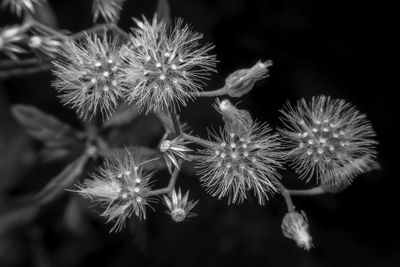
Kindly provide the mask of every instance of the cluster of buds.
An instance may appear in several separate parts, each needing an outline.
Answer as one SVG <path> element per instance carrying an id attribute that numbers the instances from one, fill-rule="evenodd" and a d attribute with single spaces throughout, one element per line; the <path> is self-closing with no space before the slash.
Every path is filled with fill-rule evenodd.
<path id="1" fill-rule="evenodd" d="M 92 8 L 93 18 L 94 21 L 97 21 L 100 16 L 108 23 L 115 23 L 118 21 L 120 13 L 122 9 L 122 7 L 123 3 L 127 0 L 93 0 L 93 4 Z"/>
<path id="2" fill-rule="evenodd" d="M 16 54 L 26 53 L 25 49 L 21 48 L 18 44 L 26 38 L 25 30 L 23 27 L 19 26 L 11 26 L 0 29 L 0 52 L 2 52 L 14 60 L 18 59 Z"/>
<path id="3" fill-rule="evenodd" d="M 61 49 L 63 44 L 61 40 L 58 39 L 51 36 L 31 35 L 28 40 L 28 45 L 32 50 L 37 51 L 41 53 L 50 58 L 55 58 L 58 53 L 59 53 Z"/>
<path id="4" fill-rule="evenodd" d="M 20 17 L 24 12 L 33 13 L 31 14 L 35 13 L 35 6 L 41 4 L 48 2 L 45 0 L 3 0 L 2 7 L 5 8 L 9 7 L 11 11 Z"/>

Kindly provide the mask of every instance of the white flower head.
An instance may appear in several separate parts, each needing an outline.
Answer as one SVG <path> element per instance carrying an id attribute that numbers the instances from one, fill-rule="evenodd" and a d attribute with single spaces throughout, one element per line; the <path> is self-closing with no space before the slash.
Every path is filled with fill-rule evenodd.
<path id="1" fill-rule="evenodd" d="M 164 196 L 164 200 L 166 205 L 168 209 L 167 213 L 171 216 L 172 220 L 178 223 L 183 221 L 187 218 L 193 217 L 197 214 L 190 212 L 198 203 L 198 199 L 197 201 L 188 200 L 189 196 L 189 191 L 188 191 L 183 195 L 182 196 L 181 189 L 178 190 L 178 193 L 176 193 L 175 189 L 171 192 L 171 197 Z"/>
<path id="2" fill-rule="evenodd" d="M 128 65 L 124 68 L 125 76 L 124 81 L 128 89 L 126 93 L 128 101 L 133 101 L 137 103 L 140 109 L 144 109 L 148 112 L 159 111 L 167 109 L 175 109 L 177 104 L 186 105 L 187 101 L 193 97 L 201 88 L 208 75 L 215 70 L 216 59 L 214 55 L 208 54 L 213 47 L 209 44 L 204 46 L 200 44 L 201 34 L 195 33 L 186 25 L 184 26 L 182 20 L 178 20 L 172 30 L 168 29 L 165 21 L 157 21 L 157 16 L 150 22 L 145 18 L 141 21 L 136 20 L 137 26 L 131 35 L 131 45 L 127 45 L 123 48 L 121 53 Z"/>
<path id="3" fill-rule="evenodd" d="M 97 21 L 100 16 L 103 17 L 104 20 L 109 23 L 113 23 L 118 22 L 123 3 L 127 0 L 93 0 L 92 12 L 94 21 Z"/>
<path id="4" fill-rule="evenodd" d="M 107 159 L 102 167 L 98 168 L 96 172 L 92 173 L 90 179 L 86 179 L 82 184 L 78 185 L 78 190 L 76 190 L 80 195 L 93 201 L 102 204 L 105 208 L 104 212 L 100 215 L 107 219 L 107 222 L 114 222 L 114 225 L 110 231 L 119 231 L 123 229 L 126 219 L 130 217 L 133 213 L 140 219 L 146 219 L 146 207 L 154 200 L 148 196 L 151 190 L 150 185 L 150 178 L 154 175 L 144 169 L 145 162 L 141 161 L 139 153 L 133 155 L 128 151 L 122 155 L 118 154 L 111 158 Z"/>
<path id="5" fill-rule="evenodd" d="M 35 13 L 35 5 L 37 5 L 42 4 L 48 2 L 45 0 L 3 0 L 2 7 L 4 8 L 9 7 L 11 11 L 20 17 L 23 12 L 28 11 L 32 13 Z"/>
<path id="6" fill-rule="evenodd" d="M 292 164 L 297 172 L 303 177 L 308 177 L 308 181 L 314 175 L 316 175 L 317 181 L 322 184 L 328 184 L 336 186 L 343 184 L 350 184 L 354 177 L 377 166 L 375 159 L 376 152 L 375 147 L 377 143 L 374 139 L 375 133 L 370 123 L 364 114 L 362 114 L 348 103 L 343 100 L 337 99 L 332 99 L 326 96 L 321 96 L 317 97 L 313 97 L 309 103 L 303 99 L 297 103 L 297 106 L 293 107 L 288 104 L 285 109 L 281 111 L 284 116 L 283 120 L 286 127 L 279 130 L 284 138 L 284 143 L 287 150 L 287 158 L 292 161 Z"/>
<path id="7" fill-rule="evenodd" d="M 104 117 L 109 118 L 118 104 L 119 100 L 122 96 L 123 92 L 119 77 L 121 70 L 121 63 L 119 55 L 119 49 L 122 41 L 116 35 L 104 33 L 105 34 L 86 34 L 82 40 L 71 41 L 66 44 L 62 53 L 62 57 L 54 62 L 54 73 L 57 78 L 54 85 L 60 95 L 62 102 L 76 109 L 78 114 L 84 119 L 93 117 L 99 110 Z"/>
<path id="8" fill-rule="evenodd" d="M 312 238 L 309 233 L 309 226 L 307 218 L 304 212 L 299 213 L 294 211 L 286 214 L 283 219 L 281 227 L 284 236 L 295 241 L 298 246 L 306 250 L 308 250 L 313 246 L 312 242 Z"/>
<path id="9" fill-rule="evenodd" d="M 232 121 L 226 119 L 224 128 L 220 130 L 220 134 L 213 134 L 214 144 L 215 145 L 200 151 L 200 156 L 198 160 L 198 167 L 202 169 L 200 172 L 201 176 L 200 180 L 210 194 L 220 199 L 227 196 L 229 203 L 240 203 L 247 199 L 250 190 L 258 200 L 259 204 L 264 204 L 270 194 L 277 190 L 275 183 L 279 177 L 276 169 L 281 166 L 279 162 L 279 149 L 280 145 L 277 139 L 278 136 L 270 133 L 271 130 L 267 124 L 261 124 L 248 120 L 247 113 L 236 110 L 233 114 L 246 114 L 246 119 L 239 119 L 238 121 L 246 121 L 244 128 L 242 123 L 229 125 Z M 236 109 L 233 105 L 229 109 Z"/>

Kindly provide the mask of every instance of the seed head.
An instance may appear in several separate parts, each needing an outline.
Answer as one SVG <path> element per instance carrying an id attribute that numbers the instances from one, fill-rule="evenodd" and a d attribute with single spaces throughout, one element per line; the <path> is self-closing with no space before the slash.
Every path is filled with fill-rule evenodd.
<path id="1" fill-rule="evenodd" d="M 104 20 L 108 23 L 114 23 L 118 21 L 119 19 L 120 13 L 122 9 L 122 6 L 125 1 L 126 0 L 94 0 L 93 3 L 92 10 L 94 22 L 98 20 L 99 16 L 102 16 Z"/>
<path id="2" fill-rule="evenodd" d="M 93 201 L 103 205 L 105 209 L 101 216 L 107 218 L 107 223 L 112 221 L 116 222 L 110 231 L 119 231 L 123 229 L 126 219 L 134 214 L 140 219 L 146 219 L 146 208 L 153 200 L 148 195 L 150 191 L 150 180 L 152 173 L 146 172 L 143 167 L 146 162 L 141 161 L 139 154 L 133 155 L 129 151 L 122 155 L 118 155 L 106 160 L 104 165 L 91 174 L 90 179 L 86 179 L 82 184 L 78 185 L 78 190 L 76 190 L 80 195 Z"/>
<path id="3" fill-rule="evenodd" d="M 54 62 L 54 73 L 57 78 L 54 84 L 55 88 L 61 93 L 60 98 L 66 104 L 76 109 L 78 114 L 84 119 L 93 117 L 97 111 L 100 111 L 104 117 L 109 118 L 116 107 L 119 99 L 122 95 L 122 89 L 119 77 L 121 64 L 118 51 L 122 41 L 116 36 L 104 33 L 103 35 L 93 34 L 86 34 L 82 40 L 72 41 L 68 42 L 62 52 L 62 58 Z"/>
<path id="4" fill-rule="evenodd" d="M 197 214 L 190 212 L 198 203 L 198 199 L 197 201 L 188 200 L 189 195 L 189 191 L 187 191 L 183 197 L 180 188 L 176 194 L 175 188 L 172 192 L 170 197 L 164 196 L 165 203 L 168 208 L 168 209 L 167 213 L 171 216 L 172 220 L 178 223 L 183 221 L 187 218 L 193 217 Z"/>
<path id="5" fill-rule="evenodd" d="M 267 77 L 269 72 L 269 67 L 273 65 L 271 60 L 264 62 L 258 61 L 252 68 L 238 70 L 231 74 L 229 76 L 226 80 L 225 83 L 226 88 L 228 88 L 227 94 L 232 97 L 240 97 L 245 94 L 252 90 L 256 82 Z"/>
<path id="6" fill-rule="evenodd" d="M 48 2 L 45 0 L 3 0 L 2 7 L 5 8 L 9 7 L 11 11 L 20 17 L 22 13 L 28 11 L 32 13 L 35 13 L 35 5 L 37 5 L 42 4 Z"/>
<path id="7" fill-rule="evenodd" d="M 294 211 L 286 214 L 283 219 L 281 227 L 284 236 L 295 241 L 299 247 L 304 248 L 302 249 L 309 250 L 312 246 L 312 238 L 309 233 L 308 229 L 309 227 L 307 218 L 304 212 L 299 213 Z"/>
<path id="8" fill-rule="evenodd" d="M 216 60 L 214 55 L 208 54 L 213 47 L 209 45 L 204 46 L 200 45 L 201 34 L 195 33 L 186 25 L 184 26 L 182 21 L 178 20 L 171 32 L 167 27 L 164 21 L 158 22 L 156 15 L 151 23 L 144 18 L 143 21 L 135 20 L 137 25 L 130 37 L 132 45 L 125 45 L 121 52 L 128 65 L 124 69 L 125 78 L 124 81 L 129 89 L 126 92 L 127 100 L 136 102 L 141 109 L 147 112 L 160 111 L 169 108 L 174 109 L 177 104 L 186 105 L 188 99 L 193 98 L 193 95 L 201 89 L 204 79 L 206 79 L 210 72 L 215 71 Z"/>
<path id="9" fill-rule="evenodd" d="M 370 123 L 364 115 L 343 100 L 334 99 L 324 96 L 313 97 L 309 104 L 303 99 L 293 108 L 289 104 L 281 111 L 284 116 L 283 120 L 286 127 L 279 130 L 284 138 L 285 147 L 288 149 L 287 157 L 292 163 L 296 171 L 303 177 L 308 177 L 308 181 L 315 174 L 319 183 L 339 186 L 344 183 L 349 185 L 355 176 L 361 173 L 368 171 L 378 165 L 374 160 L 376 152 L 375 147 L 377 143 L 374 139 L 375 133 Z"/>
<path id="10" fill-rule="evenodd" d="M 277 141 L 277 135 L 270 134 L 270 127 L 266 124 L 260 124 L 249 120 L 249 124 L 242 128 L 229 125 L 230 121 L 228 119 L 224 128 L 220 130 L 220 135 L 213 134 L 214 145 L 200 151 L 199 164 L 202 183 L 210 194 L 219 198 L 228 196 L 228 203 L 240 203 L 248 197 L 248 191 L 252 190 L 260 204 L 264 204 L 266 199 L 268 199 L 268 194 L 278 190 L 274 185 L 279 176 L 276 170 L 281 165 L 278 161 L 279 155 L 279 144 Z M 234 114 L 248 114 L 232 106 L 229 108 L 236 109 Z M 238 119 L 243 122 L 243 117 Z M 224 112 L 220 108 L 219 112 Z"/>

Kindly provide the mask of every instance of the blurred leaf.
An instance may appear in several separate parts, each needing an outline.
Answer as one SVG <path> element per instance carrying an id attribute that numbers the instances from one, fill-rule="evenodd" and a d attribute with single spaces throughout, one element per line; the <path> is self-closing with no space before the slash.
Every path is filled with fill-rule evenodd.
<path id="1" fill-rule="evenodd" d="M 80 157 L 68 165 L 55 177 L 39 192 L 35 195 L 34 200 L 37 204 L 42 205 L 48 203 L 54 199 L 60 194 L 67 188 L 73 184 L 82 174 L 88 161 L 89 156 L 85 154 Z"/>
<path id="2" fill-rule="evenodd" d="M 24 224 L 28 223 L 34 218 L 38 211 L 38 208 L 34 206 L 28 205 L 27 206 L 23 206 L 16 209 L 10 210 L 10 211 L 6 213 L 2 213 L 0 217 L 0 235 L 6 232 L 7 231 L 8 232 L 10 228 L 17 227 Z"/>
<path id="3" fill-rule="evenodd" d="M 32 106 L 18 104 L 11 107 L 11 111 L 16 120 L 23 126 L 24 126 L 28 134 L 37 139 L 44 142 L 47 146 L 52 147 L 60 147 L 64 146 L 73 145 L 80 142 L 77 132 L 65 123 L 52 116 L 47 114 Z"/>
<path id="4" fill-rule="evenodd" d="M 110 119 L 104 122 L 103 127 L 106 128 L 118 126 L 121 126 L 128 123 L 133 121 L 135 119 L 140 116 L 139 110 L 138 110 L 136 105 L 132 104 L 122 103 L 117 110 Z"/>
<path id="5" fill-rule="evenodd" d="M 167 0 L 158 0 L 156 12 L 159 20 L 164 20 L 167 26 L 170 26 L 171 24 L 171 20 L 170 7 Z"/>

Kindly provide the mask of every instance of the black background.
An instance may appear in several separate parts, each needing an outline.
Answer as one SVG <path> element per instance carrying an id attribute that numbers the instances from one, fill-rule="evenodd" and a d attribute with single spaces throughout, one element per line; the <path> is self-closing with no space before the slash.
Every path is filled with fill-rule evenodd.
<path id="1" fill-rule="evenodd" d="M 195 211 L 198 216 L 183 224 L 174 224 L 163 212 L 163 206 L 157 205 L 156 212 L 150 211 L 147 222 L 132 222 L 124 232 L 108 235 L 109 225 L 105 225 L 86 209 L 79 209 L 67 203 L 71 195 L 67 194 L 43 210 L 34 222 L 0 232 L 0 266 L 242 266 L 400 266 L 398 190 L 399 185 L 398 164 L 399 139 L 398 130 L 398 92 L 399 88 L 397 51 L 400 46 L 395 40 L 400 34 L 399 14 L 392 1 L 369 2 L 365 1 L 267 0 L 231 0 L 207 1 L 170 0 L 172 15 L 183 19 L 204 35 L 205 40 L 214 43 L 218 61 L 218 71 L 205 90 L 220 88 L 228 74 L 238 69 L 249 67 L 259 60 L 273 59 L 269 78 L 256 84 L 252 92 L 240 99 L 231 100 L 249 111 L 260 121 L 268 121 L 273 128 L 279 126 L 279 110 L 287 100 L 293 102 L 300 98 L 323 94 L 347 100 L 369 116 L 378 135 L 378 158 L 383 170 L 360 175 L 349 189 L 336 195 L 294 198 L 295 206 L 307 213 L 315 247 L 308 252 L 296 247 L 295 243 L 281 235 L 280 224 L 286 208 L 279 194 L 261 208 L 255 201 L 229 207 L 225 200 L 218 201 L 205 193 L 194 176 L 182 176 L 178 183 L 185 190 L 190 188 L 192 197 L 201 200 Z M 9 114 L 9 106 L 16 103 L 32 104 L 78 127 L 79 123 L 73 112 L 60 104 L 53 89 L 48 85 L 53 78 L 49 72 L 21 78 L 9 79 L 0 83 L 0 201 L 6 206 L 6 196 L 15 196 L 39 190 L 48 179 L 62 169 L 62 164 L 43 164 L 36 161 L 40 145 L 24 134 Z M 49 0 L 58 18 L 59 27 L 75 32 L 91 27 L 90 1 L 66 0 Z M 222 122 L 211 106 L 213 99 L 200 99 L 181 110 L 182 119 L 199 135 L 206 137 L 205 127 L 217 126 Z M 157 2 L 128 0 L 121 15 L 121 27 L 127 31 L 132 24 L 131 17 L 152 17 Z M 298 181 L 290 171 L 282 172 L 286 186 L 293 188 L 304 188 L 312 186 Z M 3 10 L 0 14 L 1 27 L 17 20 Z"/>

